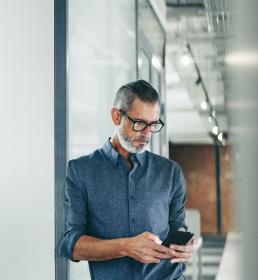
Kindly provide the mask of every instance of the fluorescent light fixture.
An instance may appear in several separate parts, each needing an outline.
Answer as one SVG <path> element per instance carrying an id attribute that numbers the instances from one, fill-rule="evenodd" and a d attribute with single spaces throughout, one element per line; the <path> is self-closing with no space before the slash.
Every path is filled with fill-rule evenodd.
<path id="1" fill-rule="evenodd" d="M 212 133 L 215 135 L 217 135 L 219 133 L 219 129 L 218 126 L 214 126 L 212 129 Z"/>
<path id="2" fill-rule="evenodd" d="M 258 52 L 256 51 L 245 51 L 241 52 L 236 52 L 230 53 L 225 56 L 225 63 L 232 65 L 246 66 L 251 65 L 257 65 L 258 63 Z"/>
<path id="3" fill-rule="evenodd" d="M 191 64 L 193 64 L 193 58 L 188 54 L 184 54 L 181 58 L 181 59 L 180 61 L 183 66 L 187 66 Z"/>
<path id="4" fill-rule="evenodd" d="M 208 117 L 208 122 L 211 123 L 213 122 L 213 117 L 211 116 Z"/>
<path id="5" fill-rule="evenodd" d="M 206 100 L 202 100 L 204 101 L 201 101 L 200 106 L 202 110 L 206 111 L 208 108 L 208 102 Z"/>
<path id="6" fill-rule="evenodd" d="M 162 66 L 160 60 L 157 56 L 153 55 L 152 58 L 151 62 L 152 62 L 153 67 L 157 69 L 159 72 L 162 68 Z"/>

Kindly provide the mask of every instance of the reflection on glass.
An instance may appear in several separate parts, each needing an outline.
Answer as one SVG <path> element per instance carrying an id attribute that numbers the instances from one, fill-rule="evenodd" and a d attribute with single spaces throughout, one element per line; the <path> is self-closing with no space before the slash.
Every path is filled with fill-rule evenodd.
<path id="1" fill-rule="evenodd" d="M 138 54 L 139 58 L 138 59 L 139 78 L 144 79 L 150 82 L 158 92 L 160 96 L 161 106 L 161 114 L 160 118 L 165 120 L 164 103 L 165 99 L 164 74 L 164 67 L 162 62 L 164 55 L 165 37 L 165 33 L 154 11 L 151 6 L 149 1 L 142 0 L 138 0 L 138 34 L 139 38 Z M 156 135 L 153 135 L 150 144 L 152 153 L 153 152 L 164 156 L 168 156 L 168 149 L 164 148 L 168 145 L 168 141 L 166 131 L 166 126 L 161 132 Z"/>
<path id="2" fill-rule="evenodd" d="M 138 2 L 139 8 L 138 6 L 139 14 L 139 28 L 144 35 L 147 40 L 151 43 L 153 50 L 153 51 L 157 56 L 162 57 L 163 57 L 164 46 L 165 42 L 165 38 L 163 30 L 162 30 L 158 20 L 157 20 L 149 3 L 149 1 L 142 0 L 138 0 Z"/>
<path id="3" fill-rule="evenodd" d="M 150 82 L 150 60 L 144 51 L 141 49 L 139 53 L 138 68 L 139 66 L 139 78 L 144 80 Z"/>

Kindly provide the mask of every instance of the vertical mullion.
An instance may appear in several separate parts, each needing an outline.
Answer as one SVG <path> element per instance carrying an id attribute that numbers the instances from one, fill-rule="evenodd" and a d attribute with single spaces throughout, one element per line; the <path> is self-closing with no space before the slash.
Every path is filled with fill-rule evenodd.
<path id="1" fill-rule="evenodd" d="M 135 0 L 135 26 L 136 42 L 136 79 L 139 79 L 139 68 L 138 64 L 139 52 L 139 28 L 138 23 L 139 25 L 138 16 L 138 0 Z"/>
<path id="2" fill-rule="evenodd" d="M 55 137 L 54 142 L 54 148 L 55 188 L 54 192 L 55 200 L 55 280 L 68 280 L 68 260 L 60 256 L 59 255 L 58 248 L 63 235 L 63 229 L 65 218 L 64 191 L 64 179 L 66 174 L 67 152 L 67 65 L 67 0 L 55 0 L 54 3 L 54 133 Z"/>

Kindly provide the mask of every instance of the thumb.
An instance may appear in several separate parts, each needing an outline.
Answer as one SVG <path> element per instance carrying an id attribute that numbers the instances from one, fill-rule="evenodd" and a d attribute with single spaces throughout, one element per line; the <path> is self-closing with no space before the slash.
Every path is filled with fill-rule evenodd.
<path id="1" fill-rule="evenodd" d="M 148 232 L 147 238 L 151 240 L 160 245 L 162 242 L 158 236 L 152 233 Z"/>

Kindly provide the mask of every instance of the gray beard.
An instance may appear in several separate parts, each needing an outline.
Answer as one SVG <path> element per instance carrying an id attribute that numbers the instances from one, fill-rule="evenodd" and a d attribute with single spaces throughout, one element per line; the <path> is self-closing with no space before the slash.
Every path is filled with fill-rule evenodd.
<path id="1" fill-rule="evenodd" d="M 143 147 L 138 149 L 139 148 L 134 147 L 132 142 L 126 137 L 121 126 L 117 126 L 116 129 L 116 133 L 119 141 L 121 145 L 127 152 L 132 153 L 143 153 L 146 149 L 148 145 L 149 144 L 144 145 Z"/>

